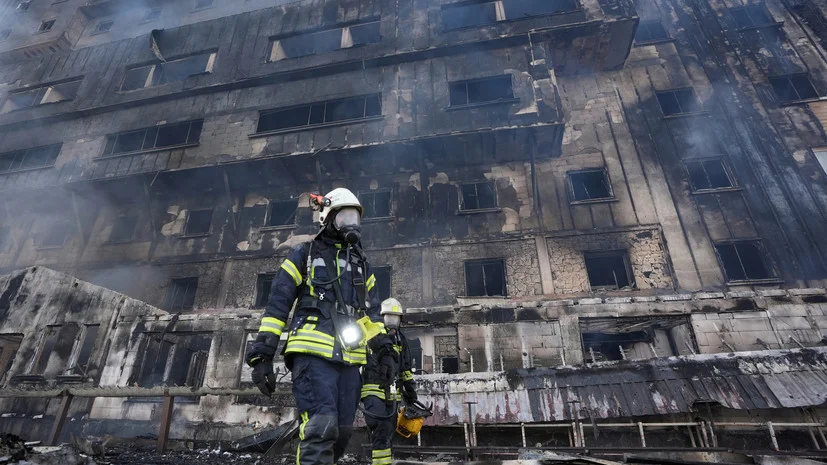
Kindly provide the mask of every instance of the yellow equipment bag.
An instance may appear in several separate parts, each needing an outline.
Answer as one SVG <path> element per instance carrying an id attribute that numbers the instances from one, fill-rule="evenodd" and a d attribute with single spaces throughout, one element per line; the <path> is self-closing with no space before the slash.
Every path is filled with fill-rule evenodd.
<path id="1" fill-rule="evenodd" d="M 424 423 L 424 418 L 420 417 L 414 418 L 407 418 L 404 414 L 405 408 L 403 407 L 398 415 L 396 432 L 405 438 L 409 438 L 418 434 L 422 428 Z"/>

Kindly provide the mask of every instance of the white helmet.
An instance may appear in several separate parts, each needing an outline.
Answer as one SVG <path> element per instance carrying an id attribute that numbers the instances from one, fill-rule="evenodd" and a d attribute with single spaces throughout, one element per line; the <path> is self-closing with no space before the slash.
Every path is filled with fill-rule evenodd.
<path id="1" fill-rule="evenodd" d="M 404 310 L 401 304 L 397 299 L 393 298 L 388 298 L 381 303 L 381 310 L 380 315 L 386 315 L 388 314 L 393 315 L 404 315 Z"/>
<path id="2" fill-rule="evenodd" d="M 319 219 L 322 224 L 325 224 L 330 213 L 334 212 L 345 207 L 354 207 L 358 209 L 360 217 L 363 213 L 363 209 L 356 195 L 346 188 L 337 188 L 329 192 L 325 197 L 330 200 L 330 204 L 322 208 L 319 213 Z"/>

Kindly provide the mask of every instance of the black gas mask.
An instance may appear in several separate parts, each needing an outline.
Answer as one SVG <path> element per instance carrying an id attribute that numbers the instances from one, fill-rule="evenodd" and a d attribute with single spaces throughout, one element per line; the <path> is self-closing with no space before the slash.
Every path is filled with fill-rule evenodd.
<path id="1" fill-rule="evenodd" d="M 360 241 L 361 235 L 361 216 L 359 210 L 354 207 L 346 207 L 339 210 L 336 214 L 333 220 L 333 226 L 339 237 L 349 244 L 354 245 Z"/>

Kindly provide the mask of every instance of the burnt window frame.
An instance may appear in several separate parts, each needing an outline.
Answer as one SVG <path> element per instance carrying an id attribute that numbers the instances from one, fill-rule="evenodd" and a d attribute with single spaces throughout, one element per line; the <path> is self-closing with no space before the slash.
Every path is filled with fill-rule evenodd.
<path id="1" fill-rule="evenodd" d="M 50 168 L 54 166 L 61 153 L 62 147 L 62 143 L 58 144 L 53 144 L 0 153 L 0 174 L 12 173 Z M 34 166 L 22 167 L 25 163 L 27 158 L 32 156 L 39 150 L 48 150 L 52 151 L 49 158 L 42 165 Z"/>
<path id="2" fill-rule="evenodd" d="M 780 105 L 787 105 L 810 101 L 819 100 L 822 96 L 818 89 L 814 85 L 809 73 L 795 73 L 783 75 L 768 76 L 768 82 L 773 91 L 776 102 Z M 784 79 L 796 94 L 798 98 L 794 99 L 782 99 L 778 91 L 778 88 L 774 82 L 783 79 Z M 815 96 L 809 97 L 801 97 L 801 93 L 794 83 L 793 78 L 805 77 Z"/>
<path id="3" fill-rule="evenodd" d="M 442 32 L 449 32 L 473 28 L 480 28 L 495 25 L 500 23 L 540 17 L 546 17 L 571 13 L 582 10 L 579 0 L 546 0 L 546 3 L 567 3 L 555 8 L 555 11 L 541 12 L 510 16 L 515 13 L 513 9 L 518 7 L 513 5 L 509 6 L 510 0 L 494 0 L 492 1 L 470 1 L 458 2 L 441 6 L 440 11 Z M 488 12 L 482 11 L 479 16 L 484 21 L 453 25 L 449 26 L 448 16 L 445 11 L 458 10 L 469 7 L 486 8 L 493 8 L 493 17 Z M 464 16 L 468 17 L 470 12 L 456 14 L 451 20 Z"/>
<path id="4" fill-rule="evenodd" d="M 176 311 L 180 312 L 194 309 L 198 290 L 199 279 L 196 275 L 195 277 L 188 277 L 174 278 L 170 279 L 168 288 L 164 298 L 164 309 L 170 311 Z M 183 291 L 184 295 L 180 302 L 175 302 L 179 299 L 179 295 Z M 192 288 L 192 294 L 191 299 L 187 296 Z"/>
<path id="5" fill-rule="evenodd" d="M 102 154 L 97 158 L 101 159 L 110 158 L 175 149 L 181 148 L 194 147 L 200 145 L 200 139 L 203 132 L 203 119 L 185 121 L 124 131 L 107 135 Z M 162 130 L 167 128 L 187 124 L 189 124 L 187 135 L 183 144 L 167 145 L 158 146 L 158 137 Z M 129 151 L 115 151 L 119 138 L 129 136 L 136 135 L 143 132 L 141 149 Z M 147 146 L 148 138 L 153 131 L 155 135 L 152 138 L 152 146 Z M 192 131 L 195 126 L 198 131 Z"/>
<path id="6" fill-rule="evenodd" d="M 729 8 L 729 12 L 736 30 L 739 31 L 756 29 L 778 25 L 778 21 L 775 21 L 770 11 L 766 7 L 765 3 L 753 4 Z M 740 25 L 738 18 L 736 15 L 739 12 L 744 12 L 750 23 L 749 25 Z M 760 23 L 755 23 L 754 15 L 759 9 L 761 14 L 768 21 Z"/>
<path id="7" fill-rule="evenodd" d="M 634 42 L 637 45 L 643 45 L 659 43 L 673 40 L 666 29 L 662 21 L 657 19 L 653 20 L 641 20 L 638 25 L 638 28 L 635 35 Z M 651 38 L 652 25 L 657 25 L 664 35 L 660 37 Z M 638 40 L 638 35 L 642 30 L 649 32 L 650 39 L 642 40 Z"/>
<path id="8" fill-rule="evenodd" d="M 152 62 L 127 66 L 120 81 L 117 92 L 122 93 L 136 92 L 145 89 L 158 87 L 171 84 L 177 82 L 183 82 L 193 77 L 206 75 L 210 74 L 214 71 L 217 58 L 218 49 L 209 49 L 182 56 L 172 57 L 163 62 L 156 60 Z M 188 75 L 181 79 L 177 79 L 169 80 L 168 75 L 164 72 L 164 68 L 179 62 L 202 56 L 207 56 L 207 59 L 204 70 Z M 144 85 L 139 87 L 125 89 L 124 87 L 129 77 L 128 73 L 148 68 L 147 76 L 144 79 Z"/>
<path id="9" fill-rule="evenodd" d="M 201 388 L 206 380 L 205 373 L 214 342 L 214 331 L 181 331 L 179 332 L 142 332 L 136 346 L 129 349 L 137 354 L 136 362 L 129 377 L 128 386 L 152 387 L 177 385 L 190 387 L 194 389 Z M 186 373 L 181 377 L 181 372 L 175 373 L 176 361 L 179 367 L 183 359 L 181 355 L 186 356 L 189 351 Z M 127 402 L 159 402 L 162 397 L 150 398 L 128 398 Z M 176 397 L 176 402 L 189 403 L 198 402 L 198 397 L 186 396 Z M 190 350 L 197 347 L 199 342 L 204 343 L 202 349 L 197 351 Z M 183 384 L 178 384 L 175 378 L 183 378 Z M 158 345 L 157 351 L 150 346 L 154 343 Z M 162 372 L 158 372 L 155 368 L 163 368 Z M 164 358 L 158 356 L 165 352 Z M 154 360 L 148 359 L 154 354 Z M 167 348 L 163 349 L 164 344 Z M 187 352 L 178 352 L 182 350 Z"/>
<path id="10" fill-rule="evenodd" d="M 590 168 L 570 171 L 566 172 L 567 184 L 567 189 L 571 205 L 598 203 L 615 201 L 616 198 L 608 171 L 604 168 Z M 575 187 L 574 177 L 588 175 L 597 173 L 601 174 L 608 193 L 608 197 L 597 197 L 585 199 L 577 199 L 577 191 Z"/>
<path id="11" fill-rule="evenodd" d="M 519 98 L 514 96 L 514 84 L 513 75 L 509 74 L 502 74 L 504 75 L 489 76 L 478 78 L 455 81 L 448 81 L 448 97 L 449 101 L 446 110 L 450 111 L 468 108 L 473 108 L 483 106 L 503 104 L 511 104 L 519 102 Z M 508 88 L 510 92 L 510 97 L 499 97 L 495 99 L 478 101 L 470 103 L 470 98 L 469 85 L 481 83 L 494 82 L 499 80 L 508 81 Z M 454 103 L 452 97 L 458 89 L 454 88 L 458 86 L 463 86 L 465 91 L 465 103 Z"/>
<path id="12" fill-rule="evenodd" d="M 362 218 L 364 221 L 379 220 L 386 220 L 394 217 L 393 202 L 393 189 L 376 189 L 378 190 L 362 191 L 357 194 L 358 199 L 363 208 L 364 212 Z M 387 194 L 388 206 L 387 204 L 388 215 L 382 216 L 375 215 L 370 217 L 368 214 L 368 209 L 365 205 L 371 204 L 374 211 L 375 211 L 376 199 L 377 196 Z M 367 198 L 371 196 L 371 200 Z"/>
<path id="13" fill-rule="evenodd" d="M 266 58 L 266 63 L 273 63 L 334 52 L 340 50 L 361 47 L 377 43 L 382 41 L 380 16 L 373 16 L 356 21 L 336 24 L 329 27 L 311 29 L 292 34 L 273 36 L 269 38 L 268 54 Z M 312 41 L 317 35 L 328 34 L 338 30 L 339 46 L 335 48 L 318 50 L 312 47 L 308 48 L 308 53 L 296 54 L 289 55 L 285 47 L 290 41 Z M 354 43 L 352 28 L 377 27 L 375 40 Z"/>
<path id="14" fill-rule="evenodd" d="M 272 199 L 268 199 L 267 209 L 265 213 L 262 229 L 263 230 L 288 229 L 296 227 L 298 223 L 298 217 L 299 203 L 298 199 L 288 199 L 282 200 Z M 292 215 L 292 222 L 273 225 L 269 224 L 272 217 L 272 212 L 276 205 L 285 204 L 289 204 L 296 206 Z"/>
<path id="15" fill-rule="evenodd" d="M 40 23 L 36 32 L 36 34 L 46 33 L 51 31 L 56 23 L 56 17 L 48 20 L 42 20 Z"/>
<path id="16" fill-rule="evenodd" d="M 93 30 L 90 34 L 91 36 L 103 34 L 111 32 L 112 28 L 114 25 L 114 19 L 106 19 L 97 22 Z M 101 29 L 101 25 L 102 26 L 107 24 L 109 25 L 105 29 Z"/>
<path id="17" fill-rule="evenodd" d="M 693 87 L 684 87 L 682 88 L 668 89 L 655 92 L 655 97 L 659 105 L 662 114 L 664 118 L 671 118 L 704 113 L 703 105 Z M 664 96 L 670 93 L 674 98 L 680 110 L 680 112 L 666 113 L 661 96 Z M 694 107 L 690 109 L 683 109 L 683 105 L 681 105 L 681 99 L 677 98 L 677 93 L 690 91 Z"/>
<path id="18" fill-rule="evenodd" d="M 20 353 L 20 348 L 25 334 L 19 333 L 0 333 L 0 362 L 2 362 L 4 358 L 7 358 L 7 364 L 0 364 L 0 384 L 4 384 L 7 377 L 10 373 L 15 361 L 15 360 Z M 15 346 L 13 350 L 6 352 L 6 347 L 11 347 Z"/>
<path id="19" fill-rule="evenodd" d="M 741 190 L 736 178 L 727 160 L 723 157 L 708 157 L 688 160 L 683 161 L 684 166 L 684 170 L 686 174 L 692 194 L 700 194 L 732 191 Z M 708 172 L 706 164 L 711 162 L 718 162 L 726 175 L 730 185 L 725 187 L 720 187 L 698 188 L 692 173 L 691 165 L 698 165 L 702 168 L 707 179 L 711 183 L 711 179 Z"/>
<path id="20" fill-rule="evenodd" d="M 47 325 L 41 332 L 35 351 L 28 363 L 26 369 L 25 374 L 35 376 L 43 376 L 47 367 L 52 354 L 59 338 L 63 325 Z M 51 340 L 49 336 L 53 336 Z"/>
<path id="21" fill-rule="evenodd" d="M 772 283 L 781 281 L 772 260 L 761 239 L 731 239 L 713 243 L 715 254 L 725 278 L 727 284 L 758 283 Z M 758 257 L 768 277 L 756 278 L 751 278 L 746 275 L 748 274 L 741 257 L 742 251 L 737 248 L 741 245 L 747 245 L 755 247 L 759 254 Z M 720 249 L 723 247 L 733 247 L 736 252 L 739 263 L 744 275 L 744 279 L 735 279 L 731 270 L 728 270 Z"/>
<path id="22" fill-rule="evenodd" d="M 508 284 L 507 267 L 505 258 L 487 258 L 483 259 L 477 259 L 465 260 L 463 264 L 465 287 L 465 296 L 471 298 L 486 298 L 491 297 L 504 298 L 508 297 Z M 501 294 L 489 294 L 485 281 L 485 265 L 497 265 L 501 267 L 502 275 L 502 283 Z M 469 267 L 482 267 L 483 279 L 483 287 L 485 287 L 485 294 L 481 295 L 476 294 L 472 294 L 469 284 Z"/>
<path id="23" fill-rule="evenodd" d="M 38 85 L 9 92 L 0 107 L 0 113 L 9 113 L 24 110 L 29 108 L 72 101 L 76 99 L 80 90 L 84 76 L 78 76 L 70 78 Z M 68 85 L 76 85 L 73 93 L 70 97 L 62 98 L 58 100 L 48 100 L 54 92 L 61 87 Z M 30 104 L 8 108 L 13 102 L 14 97 L 34 93 L 34 96 Z"/>
<path id="24" fill-rule="evenodd" d="M 66 367 L 64 371 L 64 376 L 72 376 L 76 375 L 83 376 L 87 376 L 89 368 L 93 363 L 93 357 L 102 326 L 99 322 L 90 324 L 82 324 L 80 330 L 75 338 L 75 342 Z M 80 369 L 81 373 L 75 373 Z"/>
<path id="25" fill-rule="evenodd" d="M 188 210 L 183 232 L 180 237 L 186 238 L 191 237 L 207 236 L 212 234 L 215 211 L 215 208 L 198 208 Z M 202 214 L 209 211 L 210 217 L 207 231 L 190 231 L 190 221 L 193 214 Z"/>
<path id="26" fill-rule="evenodd" d="M 260 111 L 255 133 L 250 137 L 261 137 L 276 134 L 307 130 L 311 129 L 351 124 L 362 122 L 384 119 L 382 104 L 382 93 L 372 93 L 309 103 L 265 110 Z M 274 129 L 261 129 L 262 119 L 266 116 L 304 109 L 307 108 L 307 114 L 306 123 L 282 127 Z M 328 106 L 356 99 L 364 99 L 363 105 L 362 116 L 360 117 L 327 121 L 328 115 Z M 314 112 L 314 107 L 321 112 L 322 122 L 313 122 Z M 377 110 L 371 107 L 371 103 L 378 103 L 379 114 L 369 114 L 371 110 Z M 369 100 L 378 99 L 373 102 Z"/>
<path id="27" fill-rule="evenodd" d="M 590 290 L 592 292 L 632 289 L 637 289 L 637 286 L 629 254 L 627 249 L 611 249 L 609 250 L 591 250 L 583 252 L 584 265 Z M 625 272 L 628 286 L 620 286 L 617 280 L 614 286 L 608 285 L 593 285 L 591 277 L 589 273 L 589 259 L 601 259 L 604 258 L 620 258 L 623 263 L 623 268 Z"/>
<path id="28" fill-rule="evenodd" d="M 459 183 L 457 187 L 459 192 L 459 213 L 487 212 L 500 211 L 498 191 L 495 181 L 484 181 Z M 490 186 L 494 199 L 494 205 L 482 207 L 479 204 L 479 185 L 485 185 Z M 468 208 L 466 201 L 465 188 L 470 186 L 474 186 L 477 200 L 477 206 L 474 208 Z"/>
<path id="29" fill-rule="evenodd" d="M 131 214 L 124 214 L 116 216 L 113 220 L 111 230 L 108 238 L 106 242 L 110 244 L 119 244 L 128 243 L 134 241 L 140 220 L 140 215 L 133 213 Z M 121 238 L 114 238 L 119 221 L 125 220 L 126 219 L 134 219 L 134 224 L 129 235 Z"/>
<path id="30" fill-rule="evenodd" d="M 383 265 L 371 267 L 370 271 L 372 275 L 376 277 L 376 282 L 375 287 L 377 294 L 378 298 L 382 301 L 389 297 L 393 296 L 393 267 L 390 265 Z M 380 294 L 379 291 L 380 278 L 376 276 L 384 273 L 388 274 L 387 275 L 387 295 Z"/>
<path id="31" fill-rule="evenodd" d="M 264 285 L 266 281 L 270 281 L 270 290 L 272 290 L 272 284 L 276 277 L 277 273 L 275 272 L 266 272 L 262 273 L 258 273 L 256 277 L 256 283 L 254 299 L 252 308 L 265 308 L 269 300 L 269 296 L 270 292 L 264 293 Z"/>

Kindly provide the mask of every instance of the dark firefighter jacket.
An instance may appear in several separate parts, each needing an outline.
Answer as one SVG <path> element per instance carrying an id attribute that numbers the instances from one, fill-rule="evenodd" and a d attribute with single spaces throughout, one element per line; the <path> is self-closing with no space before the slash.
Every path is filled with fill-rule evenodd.
<path id="1" fill-rule="evenodd" d="M 351 264 L 346 262 L 347 255 L 345 245 L 322 236 L 295 248 L 283 262 L 272 284 L 271 292 L 258 333 L 270 332 L 278 336 L 283 332 L 291 310 L 296 302 L 295 309 L 288 331 L 288 339 L 283 351 L 289 367 L 291 354 L 307 354 L 352 365 L 362 365 L 366 363 L 366 349 L 362 347 L 354 350 L 344 349 L 335 331 L 331 313 L 336 311 L 336 295 L 332 284 L 320 284 L 330 280 L 344 269 L 340 281 L 345 303 L 355 309 L 359 309 L 359 301 L 354 280 L 364 282 L 367 292 L 365 299 L 368 307 L 365 312 L 373 322 L 381 322 L 380 305 L 375 289 L 376 280 L 366 260 L 360 259 L 355 251 L 351 253 Z M 349 316 L 340 310 L 339 322 L 342 327 L 363 315 L 357 311 Z M 337 270 L 327 270 L 323 254 L 327 255 L 332 263 L 335 255 Z"/>
<path id="2" fill-rule="evenodd" d="M 381 378 L 378 371 L 379 360 L 382 354 L 372 353 L 368 354 L 367 364 L 363 369 L 363 384 L 361 392 L 361 399 L 371 396 L 376 396 L 382 400 L 401 400 L 401 389 L 415 391 L 415 384 L 412 371 L 413 367 L 413 358 L 407 340 L 401 330 L 388 330 L 389 335 L 393 340 L 393 348 L 399 355 L 399 371 L 397 380 L 402 385 L 398 385 L 395 397 L 387 398 L 385 394 L 390 394 L 389 386 L 382 386 L 379 381 Z"/>

